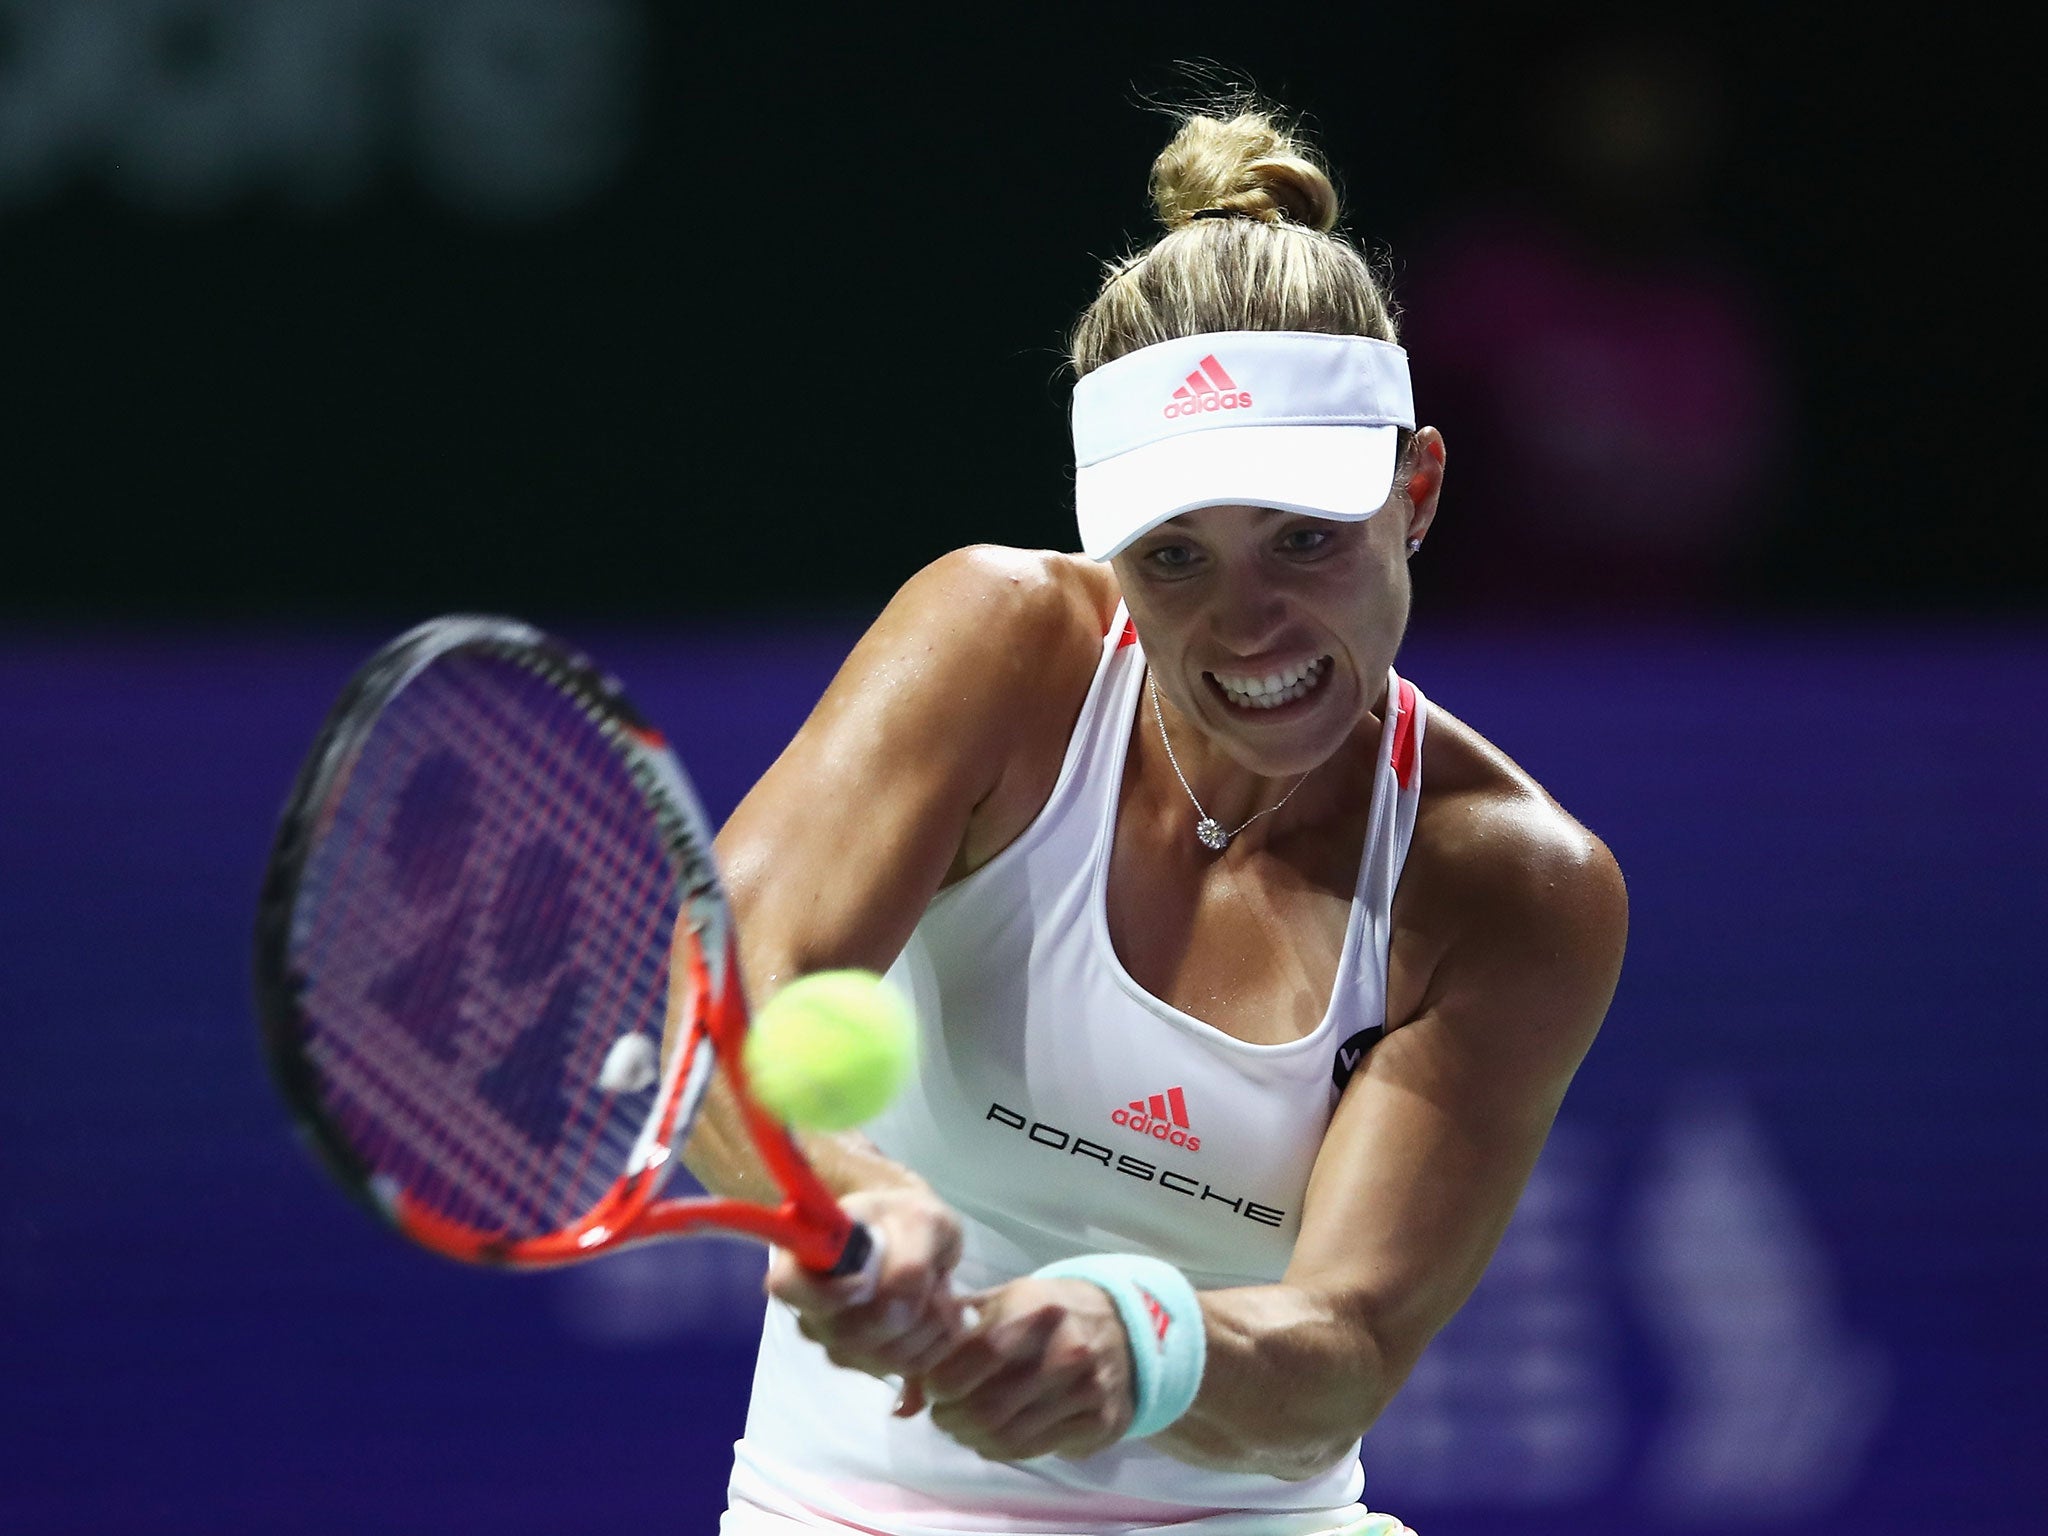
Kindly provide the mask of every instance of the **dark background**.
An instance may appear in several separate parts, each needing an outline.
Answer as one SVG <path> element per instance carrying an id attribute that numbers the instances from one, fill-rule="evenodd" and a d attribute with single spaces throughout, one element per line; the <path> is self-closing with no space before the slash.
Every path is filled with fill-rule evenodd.
<path id="1" fill-rule="evenodd" d="M 2025 90 L 2018 65 L 1968 13 L 1874 13 L 1846 28 L 1828 7 L 1700 7 L 1649 28 L 1621 6 L 1358 7 L 1288 18 L 1207 5 L 892 15 L 529 0 L 434 7 L 311 0 L 299 12 L 333 21 L 326 137 L 241 87 L 260 1 L 121 0 L 140 59 L 112 92 L 59 91 L 0 203 L 9 559 L 0 564 L 0 610 L 28 619 L 388 617 L 462 604 L 559 616 L 874 609 L 917 564 L 964 541 L 1070 546 L 1061 341 L 1109 258 L 1152 236 L 1143 179 L 1171 124 L 1141 103 L 1188 99 L 1192 59 L 1304 112 L 1344 184 L 1349 228 L 1388 259 L 1398 301 L 1427 282 L 1426 256 L 1487 210 L 1528 209 L 1581 229 L 1593 274 L 1703 270 L 1740 286 L 1772 353 L 1774 467 L 1734 495 L 1707 605 L 1781 611 L 2038 609 L 2044 596 L 2039 523 L 2018 469 L 2016 142 Z M 1587 56 L 1640 45 L 1678 62 L 1697 150 L 1590 208 L 1545 148 L 1546 111 Z M 1482 606 L 1461 568 L 1459 473 L 1500 520 L 1526 519 L 1529 491 L 1486 485 L 1491 422 L 1444 418 L 1454 476 L 1428 608 Z M 468 140 L 514 145 L 566 153 L 555 195 L 515 196 L 459 169 Z M 0 89 L 29 97 L 36 16 L 65 6 L 0 5 Z M 532 113 L 496 126 L 449 84 L 451 54 Z M 1567 583 L 1562 606 L 1598 613 L 1630 601 L 1626 568 Z M 188 117 L 237 151 L 147 154 Z M 1418 400 L 1425 420 L 1458 403 L 1431 367 L 1418 339 Z"/>
<path id="2" fill-rule="evenodd" d="M 1631 8 L 1460 5 L 1294 12 L 1206 5 L 876 13 L 674 8 L 631 0 L 0 0 L 0 1532 L 711 1529 L 746 1399 L 759 1256 L 745 1245 L 674 1243 L 536 1280 L 478 1276 L 403 1249 L 341 1205 L 291 1140 L 264 1078 L 246 1002 L 247 927 L 276 808 L 315 724 L 350 669 L 394 628 L 452 608 L 516 611 L 587 644 L 679 739 L 714 817 L 727 811 L 802 719 L 859 629 L 918 564 L 965 541 L 1072 546 L 1061 338 L 1110 258 L 1151 237 L 1143 178 L 1172 124 L 1149 105 L 1229 74 L 1307 114 L 1345 189 L 1348 225 L 1391 270 L 1424 415 L 1451 444 L 1445 509 L 1422 557 L 1404 674 L 1507 749 L 1618 852 L 1634 915 L 1624 985 L 1493 1270 L 1366 1444 L 1372 1498 L 1431 1536 L 1666 1531 L 2014 1536 L 2043 1528 L 2043 1044 L 2045 567 L 2027 444 L 2025 57 L 1971 10 L 1684 7 L 1647 29 Z"/>

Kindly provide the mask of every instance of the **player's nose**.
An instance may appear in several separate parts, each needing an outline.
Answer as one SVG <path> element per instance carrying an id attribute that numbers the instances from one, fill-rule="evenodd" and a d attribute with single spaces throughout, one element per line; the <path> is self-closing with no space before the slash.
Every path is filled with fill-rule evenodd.
<path id="1" fill-rule="evenodd" d="M 1223 580 L 1217 583 L 1207 618 L 1211 637 L 1221 648 L 1238 657 L 1259 657 L 1271 652 L 1280 644 L 1294 616 L 1288 596 L 1250 570 L 1226 572 Z"/>

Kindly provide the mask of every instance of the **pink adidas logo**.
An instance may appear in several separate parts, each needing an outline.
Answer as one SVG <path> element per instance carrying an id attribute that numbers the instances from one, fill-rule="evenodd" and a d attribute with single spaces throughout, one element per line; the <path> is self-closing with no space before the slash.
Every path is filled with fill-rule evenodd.
<path id="1" fill-rule="evenodd" d="M 1131 1100 L 1125 1107 L 1114 1110 L 1110 1117 L 1113 1123 L 1192 1152 L 1200 1149 L 1200 1138 L 1192 1134 L 1187 1106 L 1182 1087 L 1175 1086 L 1162 1093 L 1155 1093 L 1144 1099 Z"/>
<path id="2" fill-rule="evenodd" d="M 1213 411 L 1245 408 L 1253 404 L 1250 392 L 1240 389 L 1213 353 L 1204 358 L 1196 369 L 1188 374 L 1184 383 L 1175 390 L 1163 414 L 1170 419 Z"/>
<path id="3" fill-rule="evenodd" d="M 1154 1294 L 1141 1285 L 1135 1286 L 1146 1308 L 1154 1329 L 1156 1344 L 1163 1349 L 1164 1341 L 1172 1320 L 1171 1315 Z"/>

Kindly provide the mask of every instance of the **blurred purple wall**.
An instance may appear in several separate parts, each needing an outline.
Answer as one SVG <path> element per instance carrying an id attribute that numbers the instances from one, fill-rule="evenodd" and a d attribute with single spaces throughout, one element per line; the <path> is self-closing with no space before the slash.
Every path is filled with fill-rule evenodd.
<path id="1" fill-rule="evenodd" d="M 2048 1498 L 2042 1377 L 2044 982 L 2048 632 L 1892 629 L 1430 635 L 1426 623 L 1402 664 L 1430 695 L 1513 753 L 1616 850 L 1633 889 L 1634 935 L 1619 998 L 1497 1263 L 1366 1446 L 1370 1498 L 1433 1536 L 1515 1531 L 2038 1532 Z M 0 1530 L 9 1532 L 560 1531 L 619 1525 L 711 1530 L 750 1369 L 757 1253 L 739 1244 L 672 1244 L 540 1279 L 479 1275 L 412 1253 L 346 1208 L 292 1142 L 256 1054 L 244 980 L 251 905 L 278 802 L 332 691 L 379 637 L 169 636 L 0 640 Z M 581 635 L 678 739 L 714 815 L 725 814 L 822 690 L 851 632 Z"/>

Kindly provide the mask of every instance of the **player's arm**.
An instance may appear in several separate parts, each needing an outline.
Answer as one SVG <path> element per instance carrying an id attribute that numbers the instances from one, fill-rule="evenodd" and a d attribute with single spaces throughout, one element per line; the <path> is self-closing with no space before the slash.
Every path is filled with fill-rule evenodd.
<path id="1" fill-rule="evenodd" d="M 978 864 L 1018 830 L 1004 814 L 1027 795 L 1048 734 L 1062 748 L 1100 643 L 1091 599 L 1059 557 L 978 546 L 943 557 L 909 580 L 853 650 L 807 721 L 720 831 L 715 849 L 740 938 L 748 995 L 756 1008 L 787 982 L 812 971 L 846 967 L 887 970 L 940 886 Z M 743 1196 L 772 1190 L 735 1118 L 712 1104 L 683 1153 L 692 1172 L 713 1191 Z M 882 1173 L 858 1137 L 806 1139 L 827 1182 L 857 1188 Z"/>
<path id="2" fill-rule="evenodd" d="M 1317 1158 L 1293 1259 L 1281 1284 L 1200 1293 L 1208 1355 L 1200 1389 L 1188 1413 L 1149 1442 L 1192 1464 L 1293 1478 L 1312 1476 L 1342 1456 L 1379 1415 L 1430 1340 L 1469 1295 L 1491 1257 L 1539 1153 L 1564 1093 L 1612 999 L 1626 929 L 1625 890 L 1608 850 L 1561 813 L 1526 801 L 1473 827 L 1455 858 L 1432 862 L 1443 873 L 1424 924 L 1436 956 L 1410 1022 L 1385 1037 L 1346 1089 Z M 1091 1452 L 1113 1442 L 1131 1422 L 1127 1336 L 1103 1292 L 1086 1281 L 1025 1279 L 1001 1290 L 984 1306 L 982 1330 L 929 1373 L 935 1420 L 964 1443 L 998 1459 Z"/>
<path id="3" fill-rule="evenodd" d="M 1190 1462 L 1293 1477 L 1313 1475 L 1344 1454 L 1381 1414 L 1431 1339 L 1471 1294 L 1499 1243 L 1571 1080 L 1607 1011 L 1618 978 L 1626 928 L 1626 897 L 1619 871 L 1605 847 L 1552 807 L 1526 805 L 1490 815 L 1447 867 L 1465 875 L 1433 898 L 1446 938 L 1415 1018 L 1380 1042 L 1341 1099 L 1309 1183 L 1300 1238 L 1282 1284 L 1205 1293 L 1209 1363 L 1194 1408 L 1155 1442 Z"/>
<path id="4" fill-rule="evenodd" d="M 783 985 L 813 971 L 851 967 L 883 972 L 900 952 L 934 893 L 990 858 L 1031 820 L 1049 789 L 1101 646 L 1100 590 L 1067 558 L 980 547 L 943 557 L 911 580 L 859 642 L 798 734 L 735 812 L 717 838 L 717 854 L 738 931 L 749 997 L 757 1007 Z M 882 1265 L 871 1297 L 859 1299 L 844 1285 L 819 1285 L 782 1253 L 770 1262 L 769 1289 L 798 1309 L 800 1325 L 839 1364 L 881 1375 L 914 1371 L 949 1337 L 959 1321 L 947 1281 L 959 1250 L 958 1222 L 917 1175 L 885 1158 L 863 1135 L 804 1135 L 802 1148 L 824 1182 L 881 1241 Z M 715 1193 L 773 1202 L 780 1193 L 759 1161 L 723 1080 L 716 1077 L 683 1158 L 698 1180 Z"/>

